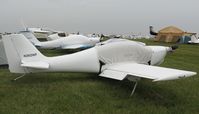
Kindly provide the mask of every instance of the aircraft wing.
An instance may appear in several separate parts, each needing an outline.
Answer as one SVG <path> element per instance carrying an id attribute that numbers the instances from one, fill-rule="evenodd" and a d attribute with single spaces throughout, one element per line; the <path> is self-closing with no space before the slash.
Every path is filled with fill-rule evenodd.
<path id="1" fill-rule="evenodd" d="M 199 44 L 199 40 L 195 41 L 188 41 L 189 43 L 194 44 Z"/>
<path id="2" fill-rule="evenodd" d="M 105 67 L 102 71 L 102 73 L 98 76 L 107 77 L 105 78 L 110 78 L 118 80 L 122 80 L 126 78 L 128 76 L 132 76 L 142 78 L 152 79 L 154 81 L 160 81 L 173 80 L 186 77 L 188 77 L 198 74 L 195 72 L 187 71 L 174 69 L 170 68 L 166 68 L 162 67 L 154 66 L 147 65 L 134 63 L 120 63 L 106 66 Z"/>
<path id="3" fill-rule="evenodd" d="M 93 47 L 91 45 L 77 44 L 73 45 L 62 46 L 62 49 L 83 49 Z"/>
<path id="4" fill-rule="evenodd" d="M 49 64 L 45 62 L 37 61 L 39 62 L 25 62 L 23 60 L 21 66 L 24 67 L 28 68 L 41 69 L 48 69 L 49 68 Z"/>

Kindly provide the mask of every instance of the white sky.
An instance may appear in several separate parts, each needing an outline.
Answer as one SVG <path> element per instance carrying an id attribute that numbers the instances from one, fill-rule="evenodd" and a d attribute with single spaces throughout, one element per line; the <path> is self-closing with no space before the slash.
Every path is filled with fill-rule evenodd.
<path id="1" fill-rule="evenodd" d="M 90 33 L 94 32 L 99 33 L 109 33 L 120 34 L 139 33 L 148 34 L 148 26 L 153 25 L 156 31 L 166 26 L 173 25 L 181 28 L 186 31 L 195 32 L 199 33 L 199 0 L 0 0 L 0 32 L 16 32 L 23 29 L 21 22 L 22 19 L 27 27 L 46 27 L 51 28 L 56 30 L 60 30 L 68 32 L 75 32 L 79 31 L 83 33 Z"/>

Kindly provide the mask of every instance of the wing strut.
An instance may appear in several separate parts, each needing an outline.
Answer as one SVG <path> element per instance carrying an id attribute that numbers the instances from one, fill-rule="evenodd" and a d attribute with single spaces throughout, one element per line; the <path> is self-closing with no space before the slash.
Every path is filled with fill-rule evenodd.
<path id="1" fill-rule="evenodd" d="M 138 83 L 138 81 L 135 81 L 135 84 L 130 96 L 130 97 L 133 96 L 134 93 Z"/>

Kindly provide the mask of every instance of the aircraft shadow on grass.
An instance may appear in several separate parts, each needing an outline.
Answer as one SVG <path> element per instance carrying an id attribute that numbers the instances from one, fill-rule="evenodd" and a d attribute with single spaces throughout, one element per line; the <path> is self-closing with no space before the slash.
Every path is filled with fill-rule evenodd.
<path id="1" fill-rule="evenodd" d="M 132 102 L 136 101 L 145 102 L 151 102 L 155 104 L 155 105 L 159 105 L 167 107 L 172 107 L 176 105 L 179 105 L 175 102 L 177 101 L 181 101 L 179 102 L 183 103 L 183 98 L 180 98 L 182 97 L 176 95 L 175 92 L 168 88 L 167 87 L 157 86 L 157 84 L 149 81 L 148 80 L 144 80 L 139 83 L 138 89 L 136 89 L 135 94 L 133 97 L 129 97 L 133 86 L 132 82 L 131 82 L 127 80 L 122 81 L 112 80 L 101 77 L 97 77 L 96 74 L 85 73 L 81 74 L 84 76 L 77 76 L 77 73 L 70 73 L 66 74 L 58 73 L 42 73 L 40 74 L 30 74 L 23 78 L 13 82 L 17 86 L 19 84 L 29 85 L 46 84 L 46 85 L 58 82 L 61 83 L 66 83 L 70 82 L 79 83 L 79 82 L 83 83 L 94 82 L 102 84 L 107 87 L 108 91 L 106 89 L 106 94 L 108 94 L 112 96 L 112 97 L 125 98 L 132 100 Z M 55 76 L 56 74 L 60 75 L 62 76 Z M 89 90 L 89 86 L 88 84 L 88 88 Z"/>

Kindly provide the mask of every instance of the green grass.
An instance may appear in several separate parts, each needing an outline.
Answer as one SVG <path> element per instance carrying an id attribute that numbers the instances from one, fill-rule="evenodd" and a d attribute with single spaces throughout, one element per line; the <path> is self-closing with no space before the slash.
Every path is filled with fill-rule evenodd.
<path id="1" fill-rule="evenodd" d="M 11 81 L 20 74 L 11 74 L 7 68 L 8 67 L 0 67 L 0 113 L 3 114 L 64 114 L 69 113 L 74 114 L 78 113 L 85 114 L 91 114 L 95 113 L 99 114 L 103 113 L 114 114 L 130 114 L 134 113 L 149 114 L 199 114 L 199 79 L 198 75 L 193 77 L 179 80 L 153 83 L 149 80 L 142 80 L 140 81 L 133 97 L 129 97 L 129 96 L 133 87 L 133 83 L 126 80 L 122 82 L 99 77 L 95 74 L 79 73 L 47 73 L 29 74 L 22 78 L 16 81 Z M 175 52 L 166 56 L 165 62 L 161 66 L 176 68 L 181 69 L 194 71 L 199 73 L 199 45 L 188 45 L 184 44 Z M 42 52 L 49 56 L 62 55 L 69 52 L 58 50 L 42 50 Z M 158 45 L 159 43 L 148 40 L 140 40 L 150 45 Z M 160 43 L 161 45 L 174 45 L 170 44 Z"/>

